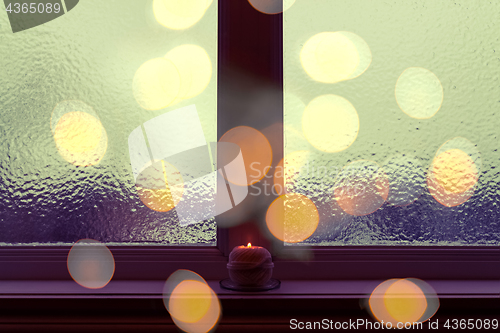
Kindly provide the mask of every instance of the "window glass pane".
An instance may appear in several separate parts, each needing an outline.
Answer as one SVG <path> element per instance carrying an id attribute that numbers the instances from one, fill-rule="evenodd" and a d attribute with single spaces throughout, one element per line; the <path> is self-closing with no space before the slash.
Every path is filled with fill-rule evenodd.
<path id="1" fill-rule="evenodd" d="M 319 0 L 314 2 L 298 0 L 284 12 L 285 148 L 285 176 L 286 192 L 303 194 L 314 203 L 320 220 L 316 229 L 314 222 L 316 210 L 302 204 L 309 217 L 300 219 L 313 224 L 313 233 L 301 238 L 293 234 L 301 228 L 288 228 L 290 239 L 299 244 L 338 245 L 498 245 L 500 239 L 499 216 L 500 153 L 498 149 L 500 85 L 498 79 L 500 68 L 500 44 L 497 33 L 500 23 L 496 17 L 500 7 L 497 2 L 477 3 L 473 1 L 447 2 L 425 1 L 416 3 L 400 2 L 342 1 Z"/>
<path id="2" fill-rule="evenodd" d="M 15 2 L 5 1 L 8 13 L 0 15 L 0 113 L 0 136 L 0 244 L 64 244 L 87 238 L 118 244 L 216 245 L 216 229 L 213 216 L 179 216 L 207 198 L 195 196 L 187 184 L 195 178 L 195 172 L 173 162 L 182 160 L 182 153 L 216 140 L 217 3 L 209 0 L 181 2 L 177 1 L 93 0 L 80 1 L 68 0 L 62 2 L 55 0 L 34 8 L 35 12 L 17 12 Z M 195 164 L 213 167 L 210 151 L 206 150 Z M 207 181 L 200 186 L 209 192 L 215 185 Z"/>

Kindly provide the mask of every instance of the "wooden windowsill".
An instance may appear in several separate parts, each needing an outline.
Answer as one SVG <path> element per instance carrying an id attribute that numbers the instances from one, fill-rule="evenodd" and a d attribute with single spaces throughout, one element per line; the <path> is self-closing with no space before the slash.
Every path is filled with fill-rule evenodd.
<path id="1" fill-rule="evenodd" d="M 105 287 L 101 289 L 87 289 L 71 281 L 4 281 L 0 281 L 0 298 L 130 298 L 153 299 L 162 298 L 162 293 L 164 281 L 153 280 L 133 281 L 112 281 Z M 218 280 L 209 280 L 208 283 L 221 299 L 309 299 L 313 298 L 324 299 L 332 299 L 367 298 L 376 286 L 383 281 L 371 280 L 339 280 L 335 281 L 293 280 L 283 280 L 279 289 L 263 292 L 239 292 L 227 290 L 220 287 Z M 500 280 L 428 280 L 427 282 L 434 288 L 440 298 L 500 298 Z"/>

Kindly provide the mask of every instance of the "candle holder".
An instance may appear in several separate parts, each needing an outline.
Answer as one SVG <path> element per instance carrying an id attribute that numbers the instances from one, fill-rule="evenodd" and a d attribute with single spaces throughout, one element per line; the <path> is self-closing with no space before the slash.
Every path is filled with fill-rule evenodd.
<path id="1" fill-rule="evenodd" d="M 227 266 L 230 278 L 221 281 L 220 283 L 223 288 L 232 290 L 243 291 L 264 291 L 274 289 L 279 287 L 281 281 L 271 278 L 274 265 L 272 261 L 271 255 L 268 250 L 262 247 L 252 246 L 250 243 L 246 246 L 241 246 L 235 247 L 229 256 L 229 262 Z"/>

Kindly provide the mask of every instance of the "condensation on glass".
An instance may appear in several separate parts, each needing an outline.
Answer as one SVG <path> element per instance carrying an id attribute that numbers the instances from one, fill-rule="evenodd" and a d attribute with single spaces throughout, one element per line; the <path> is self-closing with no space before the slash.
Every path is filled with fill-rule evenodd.
<path id="1" fill-rule="evenodd" d="M 284 84 L 285 192 L 303 194 L 314 203 L 320 218 L 314 233 L 298 244 L 334 246 L 351 245 L 498 245 L 500 240 L 500 155 L 499 149 L 500 107 L 500 41 L 496 32 L 500 29 L 500 23 L 496 16 L 500 7 L 496 2 L 478 4 L 472 1 L 444 2 L 426 1 L 415 3 L 400 2 L 340 1 L 321 0 L 315 1 L 297 1 L 284 14 Z"/>
<path id="2" fill-rule="evenodd" d="M 176 124 L 168 123 L 162 130 L 161 116 L 183 108 L 197 113 L 197 138 L 204 143 L 216 142 L 217 2 L 199 1 L 190 8 L 168 7 L 161 1 L 108 1 L 86 0 L 53 20 L 16 33 L 12 32 L 8 16 L 4 13 L 0 15 L 0 134 L 2 141 L 0 148 L 0 243 L 6 245 L 39 244 L 71 244 L 80 239 L 94 239 L 109 244 L 216 245 L 216 227 L 213 217 L 182 224 L 174 207 L 180 201 L 189 208 L 189 197 L 176 197 L 174 191 L 157 188 L 144 188 L 145 177 L 165 177 L 162 184 L 179 185 L 181 170 L 161 160 L 164 156 L 156 152 L 164 146 L 173 147 L 187 145 L 190 149 L 200 142 L 185 142 L 166 132 Z M 140 162 L 144 164 L 137 173 L 133 166 Z M 138 128 L 141 132 L 135 136 L 131 134 Z M 167 21 L 179 24 L 170 27 Z M 146 136 L 150 142 L 140 141 Z"/>

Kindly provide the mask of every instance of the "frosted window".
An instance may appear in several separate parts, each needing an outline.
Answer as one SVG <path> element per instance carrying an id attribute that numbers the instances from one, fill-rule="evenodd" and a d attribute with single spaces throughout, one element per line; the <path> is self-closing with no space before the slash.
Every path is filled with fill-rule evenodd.
<path id="1" fill-rule="evenodd" d="M 317 229 L 310 237 L 297 244 L 332 245 L 498 245 L 500 240 L 500 172 L 499 132 L 500 88 L 500 43 L 497 32 L 500 28 L 497 16 L 500 6 L 497 2 L 479 3 L 473 1 L 447 2 L 427 1 L 413 2 L 336 1 L 326 0 L 308 1 L 298 0 L 284 12 L 285 156 L 286 192 L 304 194 L 315 203 L 320 219 Z"/>
<path id="2" fill-rule="evenodd" d="M 178 170 L 160 159 L 178 152 L 173 147 L 193 148 L 216 141 L 217 3 L 210 1 L 194 1 L 168 6 L 162 1 L 117 0 L 111 1 L 88 0 L 82 1 L 66 0 L 61 14 L 50 16 L 45 23 L 34 20 L 17 21 L 13 13 L 0 15 L 0 137 L 0 244 L 70 244 L 82 238 L 89 238 L 113 244 L 216 245 L 216 227 L 213 217 L 181 224 L 173 205 L 177 204 L 173 191 L 146 187 L 148 176 L 156 176 L 153 168 L 141 174 L 147 166 L 160 166 L 159 176 L 165 176 L 174 186 Z M 163 116 L 177 110 L 188 110 L 196 116 L 188 118 L 196 122 L 186 141 L 166 130 L 173 128 L 181 129 L 192 124 L 165 122 Z M 189 206 L 189 198 L 179 198 L 184 206 Z M 144 134 L 151 140 L 145 142 Z"/>

